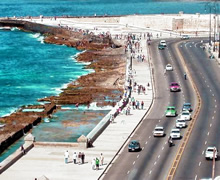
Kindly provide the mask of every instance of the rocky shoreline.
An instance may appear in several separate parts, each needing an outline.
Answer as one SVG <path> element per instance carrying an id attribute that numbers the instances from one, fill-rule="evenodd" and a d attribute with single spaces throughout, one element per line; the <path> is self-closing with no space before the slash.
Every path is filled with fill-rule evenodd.
<path id="1" fill-rule="evenodd" d="M 44 118 L 50 116 L 55 111 L 59 110 L 58 105 L 71 104 L 86 104 L 88 105 L 93 102 L 97 102 L 97 106 L 102 106 L 109 105 L 114 106 L 115 104 L 113 100 L 118 101 L 122 95 L 124 90 L 126 59 L 123 46 L 113 41 L 110 35 L 106 34 L 95 35 L 89 31 L 68 29 L 64 27 L 53 27 L 29 22 L 14 20 L 9 20 L 0 20 L 0 26 L 17 27 L 25 31 L 36 32 L 43 34 L 45 37 L 45 42 L 48 43 L 61 45 L 65 45 L 76 48 L 79 50 L 86 50 L 77 56 L 77 61 L 82 62 L 87 62 L 86 69 L 93 69 L 94 72 L 84 76 L 82 76 L 74 82 L 70 82 L 67 88 L 63 89 L 59 96 L 52 96 L 40 99 L 38 100 L 43 102 L 45 101 L 50 102 L 40 106 L 36 105 L 31 105 L 27 107 L 22 107 L 17 111 L 8 116 L 0 118 L 0 122 L 5 124 L 5 127 L 1 129 L 0 134 L 0 153 L 2 152 L 10 145 Z M 26 112 L 22 111 L 26 108 L 31 109 L 43 109 L 42 112 L 35 112 L 34 111 Z"/>

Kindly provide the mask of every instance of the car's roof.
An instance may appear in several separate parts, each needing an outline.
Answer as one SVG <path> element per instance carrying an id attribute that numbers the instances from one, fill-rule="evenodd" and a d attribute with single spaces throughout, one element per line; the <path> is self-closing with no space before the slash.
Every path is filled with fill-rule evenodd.
<path id="1" fill-rule="evenodd" d="M 180 129 L 174 128 L 170 131 L 179 131 L 180 133 Z"/>
<path id="2" fill-rule="evenodd" d="M 166 66 L 171 66 L 171 64 L 167 64 Z"/>
<path id="3" fill-rule="evenodd" d="M 210 149 L 211 150 L 212 149 L 213 151 L 214 148 L 218 149 L 214 146 L 211 147 L 210 145 L 208 148 L 207 146 L 207 150 Z"/>
<path id="4" fill-rule="evenodd" d="M 182 105 L 191 105 L 191 103 L 185 103 Z"/>
<path id="5" fill-rule="evenodd" d="M 172 82 L 169 84 L 179 84 L 176 82 Z"/>
<path id="6" fill-rule="evenodd" d="M 165 40 L 161 40 L 160 42 L 167 42 Z"/>
<path id="7" fill-rule="evenodd" d="M 167 106 L 167 108 L 175 108 L 175 106 Z"/>
<path id="8" fill-rule="evenodd" d="M 131 143 L 139 143 L 139 141 L 137 140 L 132 140 Z"/>
<path id="9" fill-rule="evenodd" d="M 183 110 L 181 114 L 186 113 L 190 113 L 188 110 L 184 110 L 184 112 Z"/>
<path id="10" fill-rule="evenodd" d="M 156 126 L 155 129 L 163 129 L 163 127 L 161 126 Z"/>

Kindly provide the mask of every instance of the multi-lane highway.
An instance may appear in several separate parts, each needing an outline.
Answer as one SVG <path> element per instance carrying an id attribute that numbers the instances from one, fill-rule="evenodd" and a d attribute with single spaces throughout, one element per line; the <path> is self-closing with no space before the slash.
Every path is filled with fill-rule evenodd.
<path id="1" fill-rule="evenodd" d="M 161 180 L 166 178 L 182 139 L 174 141 L 175 146 L 171 147 L 168 146 L 167 141 L 171 130 L 175 125 L 175 121 L 178 117 L 169 118 L 164 116 L 164 113 L 168 105 L 172 105 L 176 107 L 179 114 L 184 102 L 190 102 L 195 107 L 196 96 L 189 80 L 184 80 L 185 67 L 179 57 L 175 45 L 177 40 L 167 40 L 168 47 L 163 50 L 158 50 L 158 40 L 151 44 L 150 51 L 152 59 L 151 60 L 153 64 L 153 74 L 155 82 L 155 97 L 153 106 L 148 116 L 143 121 L 137 130 L 132 136 L 131 139 L 139 140 L 142 146 L 142 150 L 139 152 L 128 153 L 127 146 L 121 151 L 117 159 L 107 173 L 104 179 L 134 179 Z M 164 127 L 166 133 L 166 137 L 157 138 L 153 137 L 152 132 L 156 125 L 159 125 Z M 169 84 L 174 81 L 180 83 L 181 87 L 181 92 L 169 92 Z M 165 66 L 169 63 L 173 65 L 175 71 L 164 73 Z M 178 47 L 182 51 L 185 46 L 185 41 Z M 180 133 L 184 136 L 186 129 L 182 129 Z M 190 51 L 186 53 L 190 53 Z"/>
<path id="2" fill-rule="evenodd" d="M 199 91 L 202 101 L 201 111 L 200 112 L 193 130 L 175 174 L 174 179 L 179 180 L 195 179 L 207 178 L 211 178 L 212 174 L 212 161 L 207 161 L 204 154 L 205 150 L 208 146 L 215 146 L 219 149 L 220 137 L 220 114 L 219 110 L 220 104 L 220 67 L 215 61 L 208 58 L 206 52 L 201 49 L 202 42 L 199 40 L 192 41 L 180 43 L 178 47 L 183 55 L 191 74 L 194 81 Z M 218 159 L 216 163 L 216 167 L 215 176 L 220 175 L 220 162 Z"/>

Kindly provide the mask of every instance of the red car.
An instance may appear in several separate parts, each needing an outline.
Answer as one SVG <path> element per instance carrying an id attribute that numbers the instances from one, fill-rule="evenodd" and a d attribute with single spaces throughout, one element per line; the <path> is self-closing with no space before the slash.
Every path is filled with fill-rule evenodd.
<path id="1" fill-rule="evenodd" d="M 180 86 L 177 82 L 171 82 L 170 87 L 170 92 L 176 92 L 181 91 Z"/>

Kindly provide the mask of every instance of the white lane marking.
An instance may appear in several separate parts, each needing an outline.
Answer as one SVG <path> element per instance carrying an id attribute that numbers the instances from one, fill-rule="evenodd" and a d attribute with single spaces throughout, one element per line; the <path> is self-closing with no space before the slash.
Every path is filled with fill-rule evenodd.
<path id="1" fill-rule="evenodd" d="M 214 119 L 214 116 L 211 118 Z"/>
<path id="2" fill-rule="evenodd" d="M 167 144 L 167 142 L 164 143 Z"/>
<path id="3" fill-rule="evenodd" d="M 205 84 L 207 82 L 205 79 Z"/>
<path id="4" fill-rule="evenodd" d="M 215 108 L 217 108 L 217 105 L 215 105 Z"/>
<path id="5" fill-rule="evenodd" d="M 160 157 L 160 155 L 158 155 L 158 160 Z"/>
<path id="6" fill-rule="evenodd" d="M 129 174 L 131 172 L 129 171 L 126 173 Z"/>
<path id="7" fill-rule="evenodd" d="M 147 140 L 145 144 L 149 143 L 147 142 Z"/>
<path id="8" fill-rule="evenodd" d="M 148 173 L 151 174 L 153 172 L 151 171 Z"/>
<path id="9" fill-rule="evenodd" d="M 139 155 L 137 155 L 137 158 L 139 158 Z"/>
<path id="10" fill-rule="evenodd" d="M 210 127 L 212 127 L 212 124 L 210 124 Z"/>
<path id="11" fill-rule="evenodd" d="M 154 162 L 154 164 L 155 166 L 157 162 Z"/>
<path id="12" fill-rule="evenodd" d="M 217 111 L 214 111 L 214 115 L 216 112 Z"/>
<path id="13" fill-rule="evenodd" d="M 211 95 L 214 96 L 214 94 Z"/>
<path id="14" fill-rule="evenodd" d="M 144 150 L 144 147 L 142 147 L 142 150 Z"/>
<path id="15" fill-rule="evenodd" d="M 208 131 L 207 136 L 209 136 L 209 132 Z"/>
<path id="16" fill-rule="evenodd" d="M 149 140 L 151 137 L 152 136 L 149 136 Z"/>
<path id="17" fill-rule="evenodd" d="M 133 163 L 134 166 L 135 162 L 135 160 Z"/>
<path id="18" fill-rule="evenodd" d="M 206 86 L 209 87 L 209 85 Z"/>
<path id="19" fill-rule="evenodd" d="M 197 180 L 197 174 L 195 177 L 195 180 Z"/>
<path id="20" fill-rule="evenodd" d="M 214 101 L 216 102 L 216 98 Z"/>
<path id="21" fill-rule="evenodd" d="M 211 88 L 210 91 L 211 92 L 212 92 Z"/>
<path id="22" fill-rule="evenodd" d="M 199 162 L 199 167 L 201 164 L 201 162 Z"/>
<path id="23" fill-rule="evenodd" d="M 159 122 L 161 121 L 160 119 Z"/>
<path id="24" fill-rule="evenodd" d="M 202 155 L 204 155 L 204 151 L 203 150 Z"/>
<path id="25" fill-rule="evenodd" d="M 164 150 L 164 146 L 163 145 L 162 150 Z"/>
<path id="26" fill-rule="evenodd" d="M 205 146 L 207 143 L 207 141 L 205 141 Z"/>

